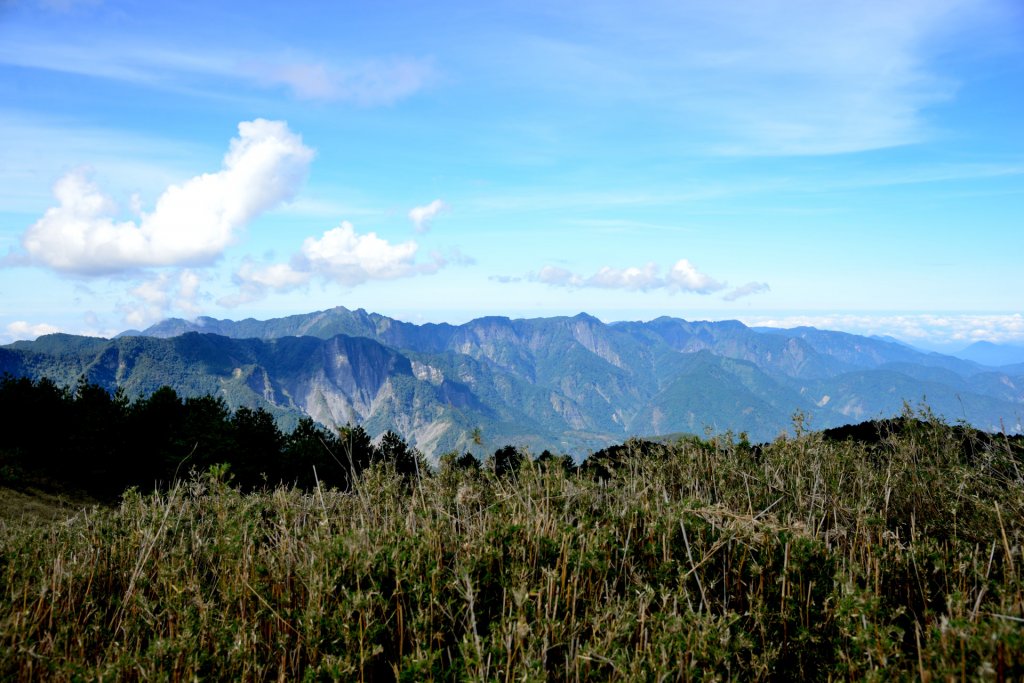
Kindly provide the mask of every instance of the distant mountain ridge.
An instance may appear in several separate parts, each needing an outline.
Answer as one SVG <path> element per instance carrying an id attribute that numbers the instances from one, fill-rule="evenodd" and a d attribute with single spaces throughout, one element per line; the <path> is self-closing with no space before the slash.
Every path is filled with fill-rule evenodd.
<path id="1" fill-rule="evenodd" d="M 1024 364 L 1024 346 L 1001 344 L 985 341 L 978 341 L 959 351 L 955 355 L 960 358 L 992 367 L 998 367 Z"/>
<path id="2" fill-rule="evenodd" d="M 338 308 L 268 320 L 168 319 L 140 332 L 130 331 L 110 341 L 54 334 L 0 348 L 0 371 L 70 383 L 80 377 L 139 396 L 167 383 L 182 394 L 210 393 L 224 397 L 231 406 L 263 406 L 286 422 L 306 413 L 327 425 L 361 422 L 372 434 L 393 428 L 430 456 L 472 446 L 470 434 L 480 427 L 488 448 L 509 443 L 581 454 L 637 435 L 734 430 L 748 432 L 752 439 L 768 440 L 789 427 L 793 413 L 803 411 L 814 428 L 832 427 L 899 412 L 904 402 L 926 401 L 937 414 L 990 430 L 1020 431 L 1024 409 L 1024 371 L 996 369 L 950 356 L 922 352 L 897 342 L 805 327 L 788 330 L 751 328 L 736 321 L 692 322 L 667 316 L 646 322 L 605 323 L 590 315 L 515 320 L 494 315 L 461 324 L 411 324 L 367 311 Z"/>

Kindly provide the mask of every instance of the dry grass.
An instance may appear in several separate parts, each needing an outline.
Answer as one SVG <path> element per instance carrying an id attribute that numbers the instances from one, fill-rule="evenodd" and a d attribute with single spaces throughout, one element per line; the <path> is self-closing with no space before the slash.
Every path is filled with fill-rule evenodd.
<path id="1" fill-rule="evenodd" d="M 8 523 L 0 540 L 0 677 L 22 680 L 191 680 L 199 678 L 246 680 L 773 680 L 1010 679 L 1024 676 L 1024 464 L 1010 446 L 991 445 L 968 456 L 949 428 L 933 422 L 890 439 L 877 449 L 830 443 L 813 434 L 779 440 L 760 452 L 725 441 L 683 441 L 656 453 L 625 458 L 605 482 L 527 462 L 510 476 L 450 469 L 410 482 L 379 466 L 366 471 L 354 492 L 277 490 L 244 495 L 225 485 L 215 471 L 159 495 L 127 494 L 118 510 L 96 509 L 50 525 Z"/>

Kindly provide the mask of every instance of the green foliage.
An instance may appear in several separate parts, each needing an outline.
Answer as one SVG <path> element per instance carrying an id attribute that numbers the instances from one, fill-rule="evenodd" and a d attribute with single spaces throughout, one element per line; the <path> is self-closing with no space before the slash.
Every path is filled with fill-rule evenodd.
<path id="1" fill-rule="evenodd" d="M 515 475 L 527 457 L 513 446 L 507 445 L 495 451 L 489 463 L 495 474 L 500 477 L 507 477 Z"/>

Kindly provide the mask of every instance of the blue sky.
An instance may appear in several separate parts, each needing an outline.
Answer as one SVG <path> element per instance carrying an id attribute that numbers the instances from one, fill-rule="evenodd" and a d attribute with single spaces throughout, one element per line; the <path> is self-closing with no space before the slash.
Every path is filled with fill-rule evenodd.
<path id="1" fill-rule="evenodd" d="M 480 315 L 543 316 L 588 312 L 608 321 L 672 316 L 788 326 L 802 324 L 898 337 L 925 346 L 963 346 L 977 338 L 1024 344 L 1024 7 L 1016 0 L 664 2 L 531 2 L 159 3 L 95 0 L 0 0 L 0 342 L 55 331 L 107 335 L 172 316 L 271 317 L 345 305 L 411 320 L 461 322 Z"/>

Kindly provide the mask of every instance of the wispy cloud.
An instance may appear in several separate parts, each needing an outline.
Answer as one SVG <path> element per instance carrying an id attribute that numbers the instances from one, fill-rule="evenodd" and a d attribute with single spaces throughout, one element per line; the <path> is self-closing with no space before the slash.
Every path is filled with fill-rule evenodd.
<path id="1" fill-rule="evenodd" d="M 58 203 L 24 233 L 22 244 L 31 262 L 64 273 L 80 275 L 102 275 L 150 267 L 208 264 L 216 260 L 253 218 L 294 195 L 305 177 L 314 152 L 283 122 L 259 119 L 239 124 L 239 136 L 232 141 L 221 171 L 197 176 L 180 185 L 172 185 L 159 198 L 153 211 L 132 220 L 117 220 L 118 207 L 91 182 L 85 171 L 73 171 L 59 180 L 53 190 Z"/>
<path id="2" fill-rule="evenodd" d="M 37 211 L 52 199 L 50 188 L 54 179 L 67 173 L 69 164 L 87 162 L 97 170 L 97 175 L 115 196 L 136 191 L 155 197 L 169 185 L 191 175 L 197 158 L 208 158 L 212 150 L 189 139 L 177 139 L 93 125 L 84 125 L 68 115 L 50 116 L 0 109 L 0 205 L 7 211 L 28 213 Z"/>
<path id="3" fill-rule="evenodd" d="M 312 57 L 298 57 L 288 54 L 259 54 L 246 52 L 216 51 L 199 48 L 188 50 L 120 41 L 97 44 L 50 41 L 44 35 L 6 40 L 0 44 L 0 63 L 17 66 L 127 82 L 152 87 L 222 96 L 222 90 L 209 80 L 242 82 L 262 88 L 287 88 L 296 98 L 310 100 L 345 101 L 364 106 L 388 105 L 412 95 L 438 81 L 438 72 L 432 59 L 412 57 L 355 60 L 342 64 Z"/>
<path id="4" fill-rule="evenodd" d="M 709 147 L 721 154 L 754 155 L 810 155 L 852 152 L 917 143 L 933 135 L 926 114 L 927 108 L 955 97 L 959 85 L 942 70 L 934 56 L 948 48 L 965 26 L 981 24 L 998 29 L 1000 0 L 938 0 L 892 4 L 846 0 L 824 3 L 801 0 L 783 3 L 768 0 L 742 3 L 666 3 L 636 7 L 607 2 L 590 3 L 585 10 L 561 10 L 567 19 L 585 27 L 570 38 L 522 37 L 522 78 L 533 78 L 590 100 L 633 101 L 676 115 L 682 128 L 711 142 Z M 955 47 L 971 49 L 965 42 Z"/>
<path id="5" fill-rule="evenodd" d="M 749 282 L 730 291 L 721 297 L 726 301 L 734 301 L 741 298 L 761 293 L 770 291 L 770 287 L 767 283 L 759 282 Z"/>
<path id="6" fill-rule="evenodd" d="M 297 98 L 304 99 L 338 101 L 350 101 L 363 106 L 387 105 L 408 97 L 428 86 L 436 80 L 436 70 L 431 60 L 404 58 L 406 59 L 371 60 L 344 66 L 333 66 L 321 61 L 313 62 L 288 61 L 276 63 L 255 62 L 243 65 L 243 71 L 259 84 L 287 86 Z"/>

